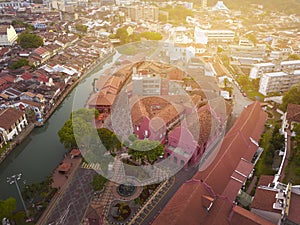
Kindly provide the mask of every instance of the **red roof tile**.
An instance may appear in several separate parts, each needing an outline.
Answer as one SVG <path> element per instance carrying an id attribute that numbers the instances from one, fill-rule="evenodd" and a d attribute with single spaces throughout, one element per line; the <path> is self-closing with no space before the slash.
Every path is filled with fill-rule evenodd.
<path id="1" fill-rule="evenodd" d="M 274 176 L 265 175 L 261 175 L 258 182 L 257 186 L 259 187 L 260 186 L 267 186 L 271 183 L 273 182 L 274 178 Z"/>
<path id="2" fill-rule="evenodd" d="M 271 212 L 277 213 L 281 214 L 281 210 L 273 209 L 273 205 L 276 201 L 275 197 L 278 192 L 278 191 L 273 190 L 269 190 L 261 188 L 258 187 L 256 190 L 253 201 L 252 200 L 251 207 L 253 209 L 258 209 Z"/>
<path id="3" fill-rule="evenodd" d="M 230 219 L 230 224 L 235 225 L 274 225 L 273 223 L 247 210 L 241 207 L 237 206 L 236 205 L 233 209 L 232 215 Z"/>
<path id="4" fill-rule="evenodd" d="M 286 117 L 289 122 L 296 122 L 300 123 L 300 105 L 292 104 L 288 104 L 287 109 L 287 113 Z"/>
<path id="5" fill-rule="evenodd" d="M 29 80 L 33 78 L 33 77 L 30 73 L 26 72 L 21 75 L 21 76 L 23 80 Z"/>
<path id="6" fill-rule="evenodd" d="M 258 102 L 254 102 L 245 109 L 232 128 L 226 135 L 219 151 L 213 160 L 210 165 L 202 168 L 203 171 L 199 171 L 193 178 L 197 180 L 203 179 L 203 182 L 190 183 L 190 182 L 183 184 L 153 223 L 157 225 L 172 224 L 217 224 L 229 224 L 228 217 L 232 207 L 232 197 L 237 195 L 237 190 L 230 192 L 223 192 L 226 188 L 233 180 L 231 177 L 235 170 L 246 173 L 252 167 L 247 163 L 241 162 L 242 158 L 250 162 L 258 147 L 252 141 L 258 141 L 263 130 L 267 114 L 263 112 Z M 207 195 L 215 197 L 215 201 L 209 212 L 202 206 L 202 195 Z M 210 158 L 207 159 L 207 163 L 210 159 Z"/>
<path id="7" fill-rule="evenodd" d="M 4 128 L 6 130 L 10 128 L 14 123 L 24 115 L 24 113 L 14 108 L 7 108 L 7 109 L 0 111 L 0 127 Z"/>
<path id="8" fill-rule="evenodd" d="M 299 211 L 300 207 L 300 195 L 293 193 L 291 194 L 290 205 L 289 210 L 287 218 L 290 222 L 291 221 L 296 224 L 300 224 L 300 215 Z"/>

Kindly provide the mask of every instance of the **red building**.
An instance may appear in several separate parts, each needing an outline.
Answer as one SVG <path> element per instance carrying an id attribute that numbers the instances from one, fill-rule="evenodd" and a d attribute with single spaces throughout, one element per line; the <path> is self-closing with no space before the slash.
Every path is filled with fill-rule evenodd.
<path id="1" fill-rule="evenodd" d="M 163 141 L 168 131 L 182 120 L 185 111 L 184 107 L 178 104 L 173 104 L 161 97 L 153 97 L 145 97 L 140 99 L 134 103 L 131 109 L 131 116 L 133 125 L 134 133 L 141 139 L 149 138 L 151 140 L 158 140 Z"/>
<path id="2" fill-rule="evenodd" d="M 241 225 L 253 225 L 262 224 L 269 225 L 273 223 L 240 207 L 235 205 L 234 201 L 239 191 L 251 173 L 254 165 L 252 162 L 258 147 L 257 143 L 263 131 L 267 115 L 261 108 L 259 102 L 254 102 L 245 109 L 234 125 L 226 135 L 223 141 L 220 145 L 219 151 L 210 155 L 207 159 L 204 164 L 191 180 L 183 184 L 160 213 L 153 223 L 155 225 L 163 225 L 167 224 L 178 225 L 186 224 L 191 225 L 197 225 L 201 224 L 206 225 Z"/>
<path id="3" fill-rule="evenodd" d="M 169 157 L 173 162 L 182 166 L 185 165 L 186 169 L 189 164 L 193 164 L 199 161 L 210 142 L 215 137 L 211 135 L 213 133 L 212 124 L 212 116 L 208 105 L 206 105 L 199 109 L 197 113 L 189 114 L 179 125 L 169 132 L 168 137 L 168 142 L 165 149 L 165 158 Z"/>

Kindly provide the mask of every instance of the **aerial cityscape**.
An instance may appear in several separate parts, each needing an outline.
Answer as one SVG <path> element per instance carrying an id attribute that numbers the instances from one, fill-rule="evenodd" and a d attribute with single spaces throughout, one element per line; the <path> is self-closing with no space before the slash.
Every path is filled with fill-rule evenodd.
<path id="1" fill-rule="evenodd" d="M 300 225 L 300 2 L 292 0 L 279 1 L 248 0 L 150 1 L 118 0 L 0 0 L 0 224 L 8 225 L 172 225 Z"/>

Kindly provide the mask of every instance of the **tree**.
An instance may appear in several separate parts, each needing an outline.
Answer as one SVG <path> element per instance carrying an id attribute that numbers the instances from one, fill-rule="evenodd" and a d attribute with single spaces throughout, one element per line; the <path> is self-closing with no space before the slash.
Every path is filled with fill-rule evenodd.
<path id="1" fill-rule="evenodd" d="M 250 40 L 256 47 L 257 42 L 256 35 L 253 33 L 251 33 L 246 36 L 248 40 Z"/>
<path id="2" fill-rule="evenodd" d="M 148 40 L 160 40 L 162 39 L 162 35 L 160 33 L 147 31 L 142 33 L 141 32 L 141 37 L 143 37 L 147 39 Z"/>
<path id="3" fill-rule="evenodd" d="M 29 48 L 36 48 L 43 45 L 43 40 L 40 36 L 26 32 L 27 33 L 22 33 L 19 35 L 17 40 L 18 44 L 20 44 L 22 48 L 26 49 Z"/>
<path id="4" fill-rule="evenodd" d="M 122 144 L 117 136 L 111 131 L 105 128 L 101 128 L 97 130 L 98 132 L 99 138 L 100 138 L 102 143 L 108 151 L 113 152 L 115 152 L 115 150 L 121 150 L 122 148 Z"/>
<path id="5" fill-rule="evenodd" d="M 80 24 L 76 24 L 75 27 L 76 30 L 83 33 L 87 33 L 87 31 L 88 27 L 85 25 Z"/>
<path id="6" fill-rule="evenodd" d="M 24 58 L 21 58 L 11 64 L 9 67 L 11 69 L 17 69 L 23 67 L 21 66 L 25 66 L 29 65 L 29 64 L 28 60 Z"/>
<path id="7" fill-rule="evenodd" d="M 62 128 L 58 131 L 58 135 L 60 139 L 60 142 L 64 144 L 65 148 L 73 147 L 77 147 L 78 143 L 76 143 L 82 139 L 80 138 L 83 138 L 92 133 L 93 128 L 92 123 L 93 119 L 97 117 L 99 114 L 98 110 L 93 109 L 89 109 L 83 108 L 71 113 L 70 117 L 65 123 Z"/>
<path id="8" fill-rule="evenodd" d="M 300 104 L 300 83 L 297 84 L 291 87 L 289 91 L 285 93 L 282 100 L 282 104 L 280 105 L 280 109 L 284 111 L 286 111 L 288 104 L 292 103 L 293 104 Z"/>
<path id="9" fill-rule="evenodd" d="M 288 60 L 300 60 L 300 56 L 297 54 L 290 54 L 288 58 Z"/>
<path id="10" fill-rule="evenodd" d="M 0 220 L 2 220 L 4 218 L 11 218 L 13 215 L 13 213 L 16 209 L 16 199 L 11 197 L 10 197 L 5 200 L 0 200 Z"/>
<path id="11" fill-rule="evenodd" d="M 248 84 L 249 82 L 248 77 L 245 75 L 241 75 L 237 78 L 237 82 L 242 86 L 244 86 Z"/>
<path id="12" fill-rule="evenodd" d="M 13 20 L 12 22 L 12 26 L 16 27 L 14 26 L 20 26 L 25 27 L 27 31 L 33 30 L 34 28 L 34 26 L 30 24 L 24 22 L 20 20 Z"/>
<path id="13" fill-rule="evenodd" d="M 115 36 L 116 38 L 120 39 L 120 43 L 123 44 L 128 43 L 128 33 L 126 28 L 124 27 L 122 27 L 118 29 Z"/>
<path id="14" fill-rule="evenodd" d="M 139 34 L 133 33 L 132 35 L 128 36 L 128 41 L 131 42 L 136 42 L 141 40 L 141 36 Z"/>
<path id="15" fill-rule="evenodd" d="M 98 174 L 94 176 L 93 179 L 92 184 L 94 191 L 98 191 L 103 189 L 105 184 L 108 180 L 104 177 Z"/>
<path id="16" fill-rule="evenodd" d="M 161 23 L 162 22 L 166 23 L 168 19 L 168 16 L 166 14 L 162 14 L 160 13 L 158 17 L 158 19 Z"/>
<path id="17" fill-rule="evenodd" d="M 129 150 L 129 154 L 131 154 L 134 160 L 142 160 L 142 163 L 145 159 L 146 160 L 151 163 L 152 163 L 158 159 L 164 152 L 164 147 L 159 141 L 143 140 L 136 140 L 131 146 Z"/>
<path id="18" fill-rule="evenodd" d="M 160 10 L 166 11 L 170 14 L 169 15 L 168 19 L 173 21 L 176 22 L 185 23 L 186 21 L 186 17 L 188 16 L 192 16 L 194 15 L 193 11 L 186 8 L 182 6 L 177 6 L 173 8 L 171 7 L 167 7 Z"/>

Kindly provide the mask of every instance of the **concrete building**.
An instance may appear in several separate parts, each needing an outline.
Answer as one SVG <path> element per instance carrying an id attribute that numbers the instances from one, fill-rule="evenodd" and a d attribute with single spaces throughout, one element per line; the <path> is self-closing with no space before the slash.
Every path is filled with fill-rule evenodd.
<path id="1" fill-rule="evenodd" d="M 17 38 L 18 37 L 16 32 L 13 26 L 11 25 L 0 25 L 0 46 L 9 46 L 13 45 Z"/>
<path id="2" fill-rule="evenodd" d="M 243 59 L 247 58 L 251 58 L 261 61 L 265 58 L 266 54 L 266 45 L 264 44 L 258 44 L 255 46 L 236 45 L 230 45 L 230 56 L 235 60 Z"/>
<path id="3" fill-rule="evenodd" d="M 25 1 L 3 1 L 5 2 L 0 2 L 0 8 L 6 8 L 4 7 L 14 8 L 16 9 L 30 6 L 30 3 L 29 3 Z"/>
<path id="4" fill-rule="evenodd" d="M 159 76 L 152 74 L 150 76 L 150 74 L 146 76 L 138 75 L 133 75 L 132 78 L 132 94 L 135 95 L 148 96 L 159 95 L 161 94 L 162 78 Z"/>
<path id="5" fill-rule="evenodd" d="M 261 75 L 265 73 L 274 71 L 276 66 L 274 63 L 268 62 L 266 63 L 260 63 L 254 64 L 250 71 L 249 78 L 252 79 L 256 79 L 261 77 Z"/>
<path id="6" fill-rule="evenodd" d="M 23 130 L 28 123 L 24 112 L 18 110 L 14 108 L 8 108 L 1 111 L 0 112 L 0 139 L 1 145 L 2 145 L 13 139 L 16 136 Z"/>
<path id="7" fill-rule="evenodd" d="M 279 71 L 290 73 L 294 70 L 300 70 L 300 60 L 293 60 L 289 61 L 282 61 L 279 63 L 274 63 L 270 62 L 260 63 L 254 64 L 250 71 L 249 78 L 252 79 L 256 79 L 261 77 L 264 73 L 273 72 L 281 72 Z"/>
<path id="8" fill-rule="evenodd" d="M 282 92 L 288 91 L 291 87 L 292 86 L 300 82 L 300 70 L 295 70 L 291 73 L 288 73 L 280 71 L 281 72 L 276 72 L 266 73 L 261 76 L 259 88 L 259 92 L 265 96 L 269 94 L 269 93 Z"/>
<path id="9" fill-rule="evenodd" d="M 147 6 L 137 5 L 133 5 L 135 6 L 130 6 L 121 8 L 121 9 L 125 14 L 127 17 L 131 19 L 131 21 L 135 21 L 137 22 L 141 20 L 146 21 L 158 21 L 159 10 L 158 7 L 152 6 Z"/>

